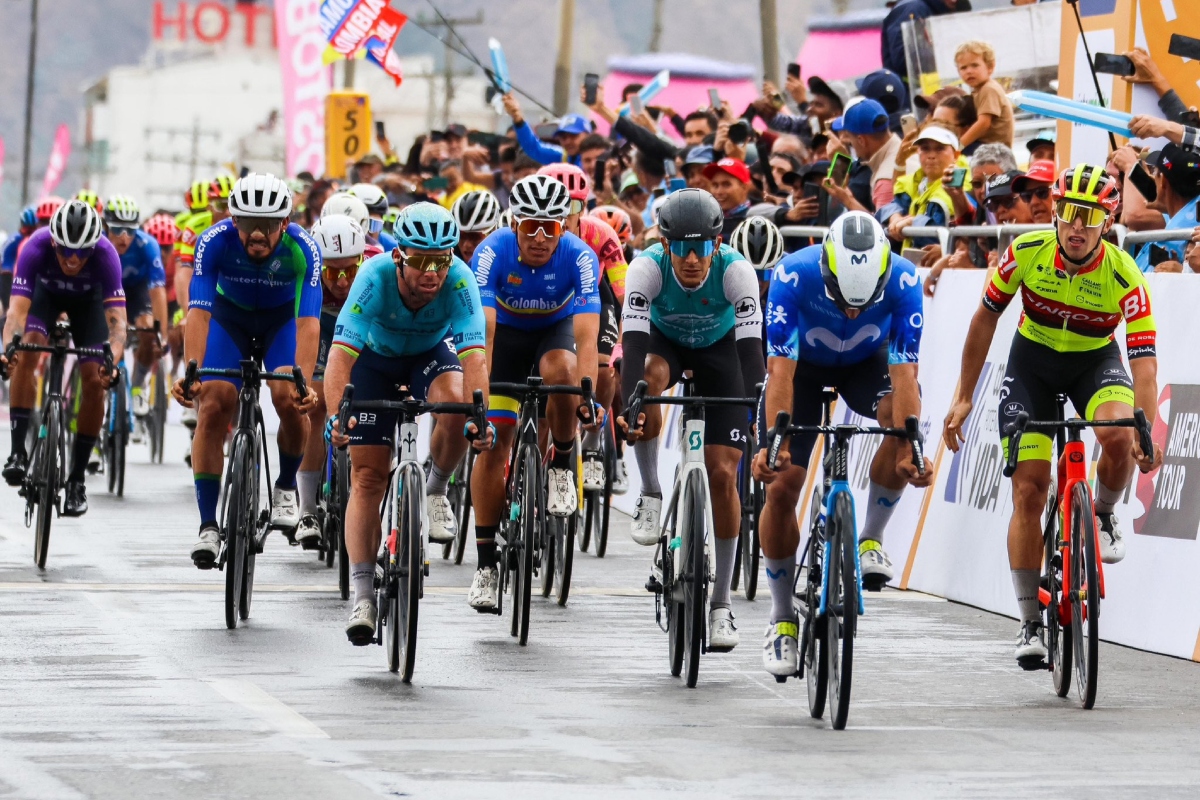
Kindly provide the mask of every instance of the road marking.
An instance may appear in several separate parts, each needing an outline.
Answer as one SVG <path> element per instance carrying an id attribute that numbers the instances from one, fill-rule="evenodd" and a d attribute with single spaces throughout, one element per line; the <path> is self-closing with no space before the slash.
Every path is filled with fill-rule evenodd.
<path id="1" fill-rule="evenodd" d="M 316 725 L 290 707 L 250 681 L 233 679 L 217 679 L 208 682 L 213 689 L 223 697 L 244 707 L 281 733 L 292 738 L 313 739 L 329 739 L 329 735 Z"/>

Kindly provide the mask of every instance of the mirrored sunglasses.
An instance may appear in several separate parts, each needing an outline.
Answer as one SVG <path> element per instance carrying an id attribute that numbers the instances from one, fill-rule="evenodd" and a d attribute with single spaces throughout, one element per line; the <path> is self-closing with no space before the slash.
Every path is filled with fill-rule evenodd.
<path id="1" fill-rule="evenodd" d="M 109 225 L 107 228 L 108 233 L 110 237 L 121 236 L 135 236 L 137 229 L 136 227 L 128 226 Z"/>
<path id="2" fill-rule="evenodd" d="M 234 217 L 234 224 L 239 233 L 251 234 L 257 231 L 267 235 L 271 235 L 279 231 L 286 220 L 274 218 Z"/>
<path id="3" fill-rule="evenodd" d="M 1080 219 L 1085 227 L 1090 228 L 1100 227 L 1108 217 L 1108 211 L 1100 207 L 1085 205 L 1064 200 L 1058 202 L 1056 209 L 1057 219 L 1069 225 Z"/>
<path id="4" fill-rule="evenodd" d="M 712 255 L 715 250 L 716 244 L 715 240 L 711 239 L 703 239 L 699 240 L 678 240 L 670 241 L 670 252 L 674 255 L 681 258 L 686 258 L 689 253 L 696 253 L 698 257 L 704 258 Z"/>
<path id="5" fill-rule="evenodd" d="M 540 232 L 547 238 L 556 238 L 562 235 L 563 229 L 563 223 L 559 220 L 530 219 L 517 219 L 517 230 L 519 234 L 532 238 Z"/>
<path id="6" fill-rule="evenodd" d="M 453 261 L 453 254 L 438 255 L 417 253 L 412 255 L 402 255 L 404 265 L 421 272 L 441 272 L 449 269 Z"/>
<path id="7" fill-rule="evenodd" d="M 96 247 L 78 248 L 70 248 L 55 244 L 55 252 L 61 257 L 65 259 L 75 258 L 84 259 L 90 258 Z"/>

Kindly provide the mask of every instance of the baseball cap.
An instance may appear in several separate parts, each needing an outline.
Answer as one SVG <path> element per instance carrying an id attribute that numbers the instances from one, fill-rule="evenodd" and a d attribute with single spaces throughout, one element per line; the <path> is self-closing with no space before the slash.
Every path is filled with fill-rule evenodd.
<path id="1" fill-rule="evenodd" d="M 1028 150 L 1032 152 L 1034 148 L 1044 144 L 1056 144 L 1056 128 L 1048 128 L 1037 132 L 1026 144 Z"/>
<path id="2" fill-rule="evenodd" d="M 467 136 L 468 130 L 464 125 L 457 123 L 450 123 L 445 130 L 445 135 L 459 138 L 463 138 Z"/>
<path id="3" fill-rule="evenodd" d="M 739 160 L 730 158 L 723 158 L 718 161 L 710 164 L 704 168 L 703 173 L 705 177 L 711 180 L 714 175 L 719 171 L 727 173 L 742 182 L 747 184 L 751 182 L 750 172 L 745 163 Z"/>
<path id="4" fill-rule="evenodd" d="M 377 154 L 371 153 L 367 153 L 355 162 L 355 166 L 365 165 L 378 166 L 382 167 L 384 164 L 383 160 Z"/>
<path id="5" fill-rule="evenodd" d="M 808 89 L 811 93 L 824 96 L 830 99 L 839 107 L 844 107 L 845 103 L 839 94 L 826 82 L 818 76 L 810 76 L 807 80 Z"/>
<path id="6" fill-rule="evenodd" d="M 809 164 L 805 164 L 795 171 L 790 171 L 784 174 L 781 179 L 784 184 L 790 187 L 796 184 L 807 180 L 815 175 L 819 175 L 822 179 L 828 173 L 830 162 L 826 160 L 822 160 Z"/>
<path id="7" fill-rule="evenodd" d="M 591 132 L 591 127 L 583 116 L 576 114 L 567 114 L 560 119 L 558 128 L 556 134 L 566 133 L 567 134 L 586 134 Z"/>
<path id="8" fill-rule="evenodd" d="M 863 97 L 848 105 L 843 115 L 835 120 L 830 127 L 835 131 L 844 130 L 850 134 L 859 135 L 888 132 L 889 126 L 888 113 L 882 103 Z"/>
<path id="9" fill-rule="evenodd" d="M 985 197 L 989 199 L 995 197 L 1007 196 L 1014 194 L 1013 183 L 1024 174 L 1017 170 L 1011 170 L 991 177 L 986 184 Z"/>
<path id="10" fill-rule="evenodd" d="M 714 149 L 711 145 L 701 144 L 693 147 L 687 152 L 684 164 L 686 165 L 711 164 L 715 159 Z"/>
<path id="11" fill-rule="evenodd" d="M 1147 159 L 1147 163 L 1158 168 L 1162 173 L 1167 182 L 1178 194 L 1189 199 L 1200 194 L 1200 158 L 1195 154 L 1173 143 L 1168 143 L 1162 150 L 1152 154 Z"/>
<path id="12" fill-rule="evenodd" d="M 873 72 L 856 81 L 856 87 L 861 95 L 879 103 L 887 113 L 892 113 L 907 105 L 907 91 L 902 81 L 896 73 L 886 69 L 881 69 Z"/>
<path id="13" fill-rule="evenodd" d="M 1017 192 L 1024 191 L 1027 185 L 1031 183 L 1050 184 L 1055 183 L 1057 171 L 1055 163 L 1048 160 L 1033 161 L 1024 175 L 1014 180 L 1012 189 Z"/>
<path id="14" fill-rule="evenodd" d="M 917 143 L 926 140 L 932 141 L 953 147 L 956 151 L 960 150 L 960 145 L 959 140 L 956 134 L 948 129 L 935 124 L 926 126 L 920 133 L 915 141 Z"/>
<path id="15" fill-rule="evenodd" d="M 627 191 L 635 188 L 640 191 L 644 191 L 640 185 L 636 174 L 631 169 L 621 180 L 618 194 L 623 194 Z"/>
<path id="16" fill-rule="evenodd" d="M 919 94 L 914 97 L 914 104 L 918 107 L 926 111 L 932 111 L 944 98 L 952 96 L 965 96 L 966 92 L 958 87 L 952 86 L 948 86 L 937 90 L 929 94 Z"/>

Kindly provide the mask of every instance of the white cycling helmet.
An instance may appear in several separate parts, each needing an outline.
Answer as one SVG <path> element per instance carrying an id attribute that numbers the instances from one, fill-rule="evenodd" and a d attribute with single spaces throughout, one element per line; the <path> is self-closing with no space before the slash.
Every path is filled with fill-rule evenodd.
<path id="1" fill-rule="evenodd" d="M 562 220 L 568 216 L 570 209 L 570 196 L 566 186 L 554 178 L 547 175 L 535 174 L 517 181 L 510 192 L 510 209 L 514 217 L 519 218 L 555 219 Z"/>
<path id="2" fill-rule="evenodd" d="M 849 210 L 833 221 L 824 240 L 820 263 L 827 292 L 840 308 L 863 308 L 877 301 L 881 295 L 890 275 L 891 265 L 891 250 L 883 227 L 869 213 Z"/>
<path id="3" fill-rule="evenodd" d="M 754 216 L 747 218 L 735 228 L 730 238 L 729 245 L 745 257 L 754 269 L 760 272 L 772 269 L 784 254 L 784 244 L 782 236 L 776 225 L 766 217 Z"/>
<path id="4" fill-rule="evenodd" d="M 363 255 L 366 244 L 365 233 L 357 221 L 346 215 L 334 214 L 327 215 L 323 212 L 321 218 L 314 224 L 311 233 L 318 244 L 323 259 L 336 259 Z"/>
<path id="5" fill-rule="evenodd" d="M 461 231 L 476 232 L 490 232 L 498 228 L 501 212 L 499 202 L 491 192 L 483 190 L 464 193 L 453 205 L 451 211 Z"/>
<path id="6" fill-rule="evenodd" d="M 498 227 L 508 229 L 512 228 L 513 215 L 511 209 L 505 209 L 500 215 L 498 221 Z"/>
<path id="7" fill-rule="evenodd" d="M 359 198 L 343 190 L 329 196 L 322 207 L 320 217 L 340 215 L 348 217 L 358 223 L 363 230 L 369 232 L 370 215 L 366 206 Z"/>
<path id="8" fill-rule="evenodd" d="M 140 209 L 136 201 L 126 195 L 112 195 L 104 205 L 102 217 L 106 223 L 122 226 L 138 226 L 140 219 Z"/>
<path id="9" fill-rule="evenodd" d="M 229 196 L 229 212 L 234 217 L 288 219 L 292 209 L 291 191 L 281 179 L 269 173 L 250 173 L 236 181 Z"/>
<path id="10" fill-rule="evenodd" d="M 55 244 L 70 249 L 83 249 L 94 247 L 99 241 L 104 231 L 100 215 L 92 206 L 80 200 L 74 199 L 66 202 L 55 211 L 49 222 L 51 237 Z"/>
<path id="11" fill-rule="evenodd" d="M 351 186 L 348 191 L 363 202 L 371 214 L 381 217 L 387 212 L 388 204 L 386 194 L 377 185 L 370 183 L 358 183 Z"/>

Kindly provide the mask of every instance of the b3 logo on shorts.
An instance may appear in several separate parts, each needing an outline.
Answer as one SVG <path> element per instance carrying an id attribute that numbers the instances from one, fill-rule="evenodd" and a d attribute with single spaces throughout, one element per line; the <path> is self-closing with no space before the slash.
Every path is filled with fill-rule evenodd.
<path id="1" fill-rule="evenodd" d="M 377 415 L 374 413 L 363 412 L 358 414 L 356 418 L 356 426 L 367 425 L 372 426 L 376 423 Z"/>

